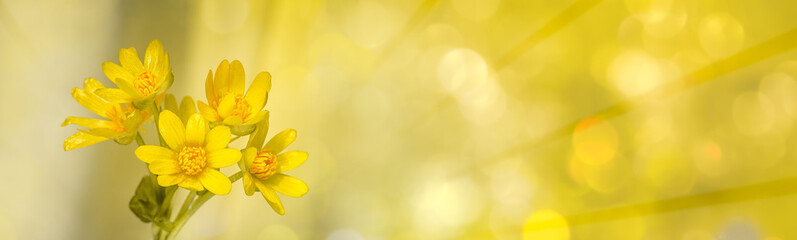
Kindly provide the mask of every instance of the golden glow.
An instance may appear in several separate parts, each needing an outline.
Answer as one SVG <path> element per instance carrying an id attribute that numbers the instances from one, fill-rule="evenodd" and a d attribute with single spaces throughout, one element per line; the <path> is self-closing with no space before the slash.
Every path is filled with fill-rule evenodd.
<path id="1" fill-rule="evenodd" d="M 62 8 L 34 11 L 36 3 L 7 0 L 0 8 L 8 44 L 3 44 L 3 90 L 5 136 L 2 151 L 10 160 L 0 176 L 5 176 L 8 193 L 0 205 L 22 207 L 1 209 L 19 235 L 37 238 L 139 239 L 149 237 L 115 230 L 130 223 L 107 216 L 128 215 L 127 209 L 89 202 L 85 199 L 128 199 L 130 192 L 107 187 L 131 184 L 106 178 L 101 182 L 88 180 L 108 174 L 97 169 L 132 169 L 119 174 L 142 175 L 141 164 L 121 159 L 85 161 L 105 152 L 131 147 L 104 141 L 99 148 L 83 148 L 59 155 L 34 143 L 62 140 L 80 130 L 43 127 L 59 113 L 81 111 L 76 116 L 100 119 L 120 130 L 122 116 L 106 119 L 69 101 L 67 88 L 76 86 L 74 77 L 93 77 L 112 88 L 112 80 L 99 72 L 98 60 L 121 64 L 114 51 L 121 47 L 135 47 L 144 65 L 146 41 L 158 37 L 171 55 L 176 103 L 187 94 L 216 110 L 221 97 L 205 98 L 202 81 L 221 59 L 239 59 L 246 70 L 245 91 L 260 70 L 272 73 L 273 91 L 261 110 L 251 98 L 243 98 L 252 109 L 249 119 L 264 109 L 270 111 L 271 128 L 268 137 L 288 127 L 296 127 L 304 135 L 288 149 L 307 150 L 314 157 L 288 174 L 302 179 L 313 190 L 298 200 L 277 192 L 287 216 L 276 216 L 255 187 L 253 196 L 214 199 L 191 220 L 210 223 L 216 215 L 227 219 L 226 229 L 211 238 L 232 239 L 289 235 L 299 239 L 323 239 L 338 229 L 350 229 L 367 239 L 522 239 L 527 218 L 536 209 L 551 209 L 566 219 L 572 239 L 699 239 L 718 237 L 729 219 L 744 217 L 763 237 L 796 238 L 797 230 L 785 223 L 794 211 L 794 183 L 751 191 L 736 191 L 669 202 L 673 198 L 687 197 L 797 176 L 794 158 L 797 154 L 797 19 L 793 14 L 797 1 L 575 0 L 564 1 L 506 0 L 326 1 L 297 1 L 204 0 L 193 2 L 102 3 L 78 1 Z M 233 97 L 229 113 L 229 128 L 246 112 L 241 101 Z M 56 189 L 64 196 L 52 201 L 33 189 Z M 240 170 L 259 180 L 248 166 L 220 169 L 227 176 Z M 24 219 L 48 219 L 48 232 L 34 231 L 42 227 Z M 185 239 L 202 238 L 193 227 L 184 229 Z M 247 135 L 229 144 L 229 148 L 244 149 Z M 48 176 L 56 176 L 69 184 L 51 185 Z M 151 124 L 135 129 L 150 134 L 157 131 Z M 231 192 L 238 195 L 245 189 L 236 181 Z M 138 90 L 132 80 L 142 72 L 134 72 L 128 89 Z M 148 135 L 146 144 L 157 144 L 159 140 Z M 280 226 L 266 231 L 268 224 Z M 86 217 L 72 218 L 86 211 Z"/>

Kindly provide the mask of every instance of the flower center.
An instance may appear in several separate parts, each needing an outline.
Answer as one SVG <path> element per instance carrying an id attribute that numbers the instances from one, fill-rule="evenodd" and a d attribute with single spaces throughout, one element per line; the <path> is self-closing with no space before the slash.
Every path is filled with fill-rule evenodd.
<path id="1" fill-rule="evenodd" d="M 144 71 L 135 78 L 133 84 L 136 89 L 144 96 L 148 96 L 154 92 L 156 88 L 156 76 L 148 71 Z"/>
<path id="2" fill-rule="evenodd" d="M 127 115 L 132 112 L 132 106 L 127 106 L 127 108 L 123 107 L 123 105 L 119 104 L 113 104 L 108 110 L 106 114 L 108 118 L 112 124 L 108 127 L 112 130 L 118 132 L 124 132 L 125 130 L 124 121 L 126 121 L 128 116 Z"/>
<path id="3" fill-rule="evenodd" d="M 248 101 L 240 94 L 236 94 L 235 97 L 235 105 L 231 113 L 231 116 L 237 116 L 241 117 L 242 120 L 246 120 L 246 118 L 250 115 L 250 111 Z"/>
<path id="4" fill-rule="evenodd" d="M 179 154 L 178 165 L 182 169 L 183 173 L 190 176 L 195 175 L 203 170 L 207 163 L 205 155 L 205 150 L 200 147 L 191 147 L 185 146 Z"/>
<path id="5" fill-rule="evenodd" d="M 263 150 L 258 153 L 248 171 L 261 181 L 266 179 L 274 174 L 277 166 L 277 162 L 276 157 L 271 152 L 271 150 Z"/>

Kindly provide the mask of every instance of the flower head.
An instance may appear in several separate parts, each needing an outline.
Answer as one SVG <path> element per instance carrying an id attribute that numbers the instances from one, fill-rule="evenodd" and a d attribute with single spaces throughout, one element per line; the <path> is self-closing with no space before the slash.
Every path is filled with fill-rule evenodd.
<path id="1" fill-rule="evenodd" d="M 158 175 L 157 181 L 160 186 L 171 186 L 176 184 L 189 190 L 200 191 L 206 189 L 214 194 L 221 195 L 229 193 L 231 186 L 231 181 L 217 169 L 233 165 L 241 159 L 241 152 L 235 149 L 227 148 L 231 135 L 229 128 L 224 126 L 218 126 L 210 130 L 207 121 L 200 114 L 192 114 L 185 126 L 177 115 L 168 110 L 164 110 L 159 117 L 159 131 L 169 148 L 151 145 L 139 146 L 134 153 L 141 160 L 149 164 L 149 170 L 154 174 Z"/>
<path id="2" fill-rule="evenodd" d="M 111 88 L 101 89 L 97 91 L 97 95 L 111 102 L 120 103 L 132 103 L 137 108 L 142 109 L 154 101 L 155 97 L 163 93 L 170 88 L 173 82 L 173 77 L 169 62 L 168 52 L 164 51 L 162 44 L 157 39 L 150 42 L 146 50 L 143 65 L 134 47 L 120 49 L 119 56 L 121 66 L 111 62 L 104 62 L 102 66 L 103 70 L 107 77 L 117 85 L 118 89 Z"/>
<path id="3" fill-rule="evenodd" d="M 299 166 L 305 162 L 308 157 L 308 153 L 301 151 L 292 151 L 284 152 L 282 151 L 296 139 L 296 130 L 292 129 L 288 129 L 281 132 L 276 135 L 263 146 L 263 142 L 266 136 L 268 128 L 268 122 L 264 120 L 262 124 L 258 124 L 256 132 L 250 136 L 249 147 L 244 150 L 243 161 L 238 164 L 243 173 L 243 182 L 245 193 L 250 196 L 253 195 L 256 190 L 260 192 L 275 212 L 284 216 L 284 209 L 280 200 L 275 191 L 291 197 L 300 197 L 307 193 L 309 188 L 303 181 L 282 173 Z"/>
<path id="4" fill-rule="evenodd" d="M 88 130 L 83 129 L 66 139 L 64 143 L 64 150 L 71 150 L 84 147 L 110 139 L 113 139 L 121 144 L 128 144 L 134 139 L 138 129 L 143 121 L 149 117 L 149 112 L 136 110 L 128 104 L 122 104 L 109 102 L 101 98 L 94 94 L 95 90 L 104 88 L 103 84 L 92 78 L 88 78 L 84 80 L 84 89 L 74 88 L 72 91 L 72 97 L 80 104 L 98 115 L 107 119 L 107 120 L 78 117 L 67 117 L 61 126 L 73 124 L 88 128 Z"/>
<path id="5" fill-rule="evenodd" d="M 254 125 L 263 120 L 267 115 L 269 111 L 262 110 L 266 103 L 271 86 L 271 75 L 267 72 L 261 72 L 254 79 L 246 93 L 244 95 L 245 76 L 242 64 L 236 60 L 231 63 L 225 60 L 220 63 L 214 76 L 212 71 L 209 71 L 206 80 L 206 95 L 208 103 L 198 102 L 199 111 L 210 121 L 216 124 L 222 123 L 227 126 L 231 127 L 233 133 L 237 135 L 245 135 L 251 133 L 254 129 Z"/>

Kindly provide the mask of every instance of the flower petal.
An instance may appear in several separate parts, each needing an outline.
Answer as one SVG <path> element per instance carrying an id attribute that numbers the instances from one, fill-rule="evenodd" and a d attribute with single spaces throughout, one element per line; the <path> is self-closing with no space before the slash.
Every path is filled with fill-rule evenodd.
<path id="1" fill-rule="evenodd" d="M 251 174 L 247 172 L 244 172 L 242 182 L 243 180 L 243 186 L 245 193 L 247 196 L 251 196 L 254 194 L 256 187 L 254 181 L 255 181 Z"/>
<path id="2" fill-rule="evenodd" d="M 111 103 L 93 94 L 93 92 L 89 92 L 83 89 L 77 88 L 73 88 L 71 95 L 78 103 L 84 107 L 100 116 L 107 118 L 107 113 L 108 107 Z"/>
<path id="3" fill-rule="evenodd" d="M 83 127 L 90 128 L 108 128 L 110 127 L 112 123 L 110 121 L 97 119 L 78 117 L 73 117 L 69 116 L 71 117 L 67 117 L 61 125 L 62 127 L 71 124 L 76 124 Z"/>
<path id="4" fill-rule="evenodd" d="M 201 114 L 193 114 L 189 119 L 185 131 L 185 141 L 186 145 L 194 147 L 204 147 L 205 137 L 209 127 L 207 121 Z"/>
<path id="5" fill-rule="evenodd" d="M 209 191 L 217 195 L 225 195 L 229 193 L 231 189 L 231 182 L 228 177 L 223 174 L 217 170 L 212 168 L 207 168 L 199 174 L 199 179 L 204 187 Z"/>
<path id="6" fill-rule="evenodd" d="M 101 88 L 105 88 L 105 86 L 95 79 L 93 78 L 86 78 L 85 80 L 84 78 L 84 83 L 83 85 L 85 90 L 91 92 L 92 92 L 97 89 Z"/>
<path id="7" fill-rule="evenodd" d="M 135 151 L 135 155 L 142 161 L 146 163 L 150 163 L 156 160 L 169 159 L 177 159 L 177 153 L 172 150 L 168 148 L 163 147 L 154 145 L 144 145 L 138 147 Z"/>
<path id="8" fill-rule="evenodd" d="M 157 176 L 157 180 L 159 185 L 165 187 L 171 186 L 182 182 L 186 179 L 186 175 L 179 173 L 180 174 L 161 175 Z"/>
<path id="9" fill-rule="evenodd" d="M 171 88 L 174 83 L 174 73 L 169 72 L 165 77 L 161 78 L 158 79 L 158 83 L 157 94 L 161 94 L 164 93 Z"/>
<path id="10" fill-rule="evenodd" d="M 218 113 L 215 109 L 201 101 L 197 101 L 198 105 L 197 104 L 200 113 L 211 122 L 217 122 L 222 121 L 222 120 Z"/>
<path id="11" fill-rule="evenodd" d="M 109 102 L 116 103 L 127 103 L 132 101 L 133 99 L 129 94 L 124 91 L 120 89 L 110 88 L 102 88 L 94 91 L 94 94 L 105 100 Z"/>
<path id="12" fill-rule="evenodd" d="M 142 109 L 148 109 L 156 100 L 157 94 L 151 94 L 142 98 L 132 100 L 132 104 L 135 108 Z"/>
<path id="13" fill-rule="evenodd" d="M 250 136 L 249 140 L 247 144 L 248 147 L 255 147 L 259 149 L 261 149 L 262 148 L 266 138 L 269 128 L 269 126 L 268 115 L 264 120 L 260 122 L 256 125 L 256 129 L 254 131 Z"/>
<path id="14" fill-rule="evenodd" d="M 219 65 L 216 71 L 214 81 L 214 86 L 217 97 L 224 97 L 229 91 L 229 72 L 230 65 L 227 60 L 223 60 Z"/>
<path id="15" fill-rule="evenodd" d="M 167 110 L 165 110 L 160 113 L 159 118 L 159 124 L 158 128 L 161 135 L 166 143 L 176 152 L 181 151 L 185 143 L 185 136 L 186 130 L 182 122 L 175 114 Z"/>
<path id="16" fill-rule="evenodd" d="M 250 115 L 248 119 L 242 124 L 244 125 L 253 125 L 258 123 L 262 121 L 269 116 L 269 111 L 265 110 L 264 110 L 262 111 L 261 111 L 256 114 Z"/>
<path id="17" fill-rule="evenodd" d="M 221 118 L 225 119 L 230 116 L 230 114 L 233 110 L 235 106 L 235 98 L 232 94 L 228 94 L 221 99 L 219 105 L 217 109 L 218 113 Z"/>
<path id="18" fill-rule="evenodd" d="M 179 166 L 176 159 L 159 159 L 151 161 L 148 167 L 150 171 L 154 174 L 159 175 L 165 175 L 181 173 L 182 171 Z"/>
<path id="19" fill-rule="evenodd" d="M 239 116 L 227 116 L 229 117 L 225 118 L 223 122 L 225 125 L 234 126 L 242 125 L 243 123 L 243 121 L 241 117 Z"/>
<path id="20" fill-rule="evenodd" d="M 133 98 L 140 98 L 144 97 L 138 89 L 133 86 L 133 82 L 128 80 L 120 79 L 119 78 L 116 82 L 117 87 L 126 93 Z"/>
<path id="21" fill-rule="evenodd" d="M 281 173 L 276 173 L 278 174 L 273 175 L 266 180 L 266 184 L 270 187 L 279 192 L 287 196 L 294 197 L 300 197 L 308 192 L 309 188 L 304 182 L 298 179 Z"/>
<path id="22" fill-rule="evenodd" d="M 92 135 L 84 132 L 78 132 L 67 138 L 64 142 L 63 146 L 65 151 L 73 150 L 79 148 L 85 147 L 91 145 L 107 140 L 109 139 L 107 138 Z"/>
<path id="23" fill-rule="evenodd" d="M 257 149 L 253 147 L 247 147 L 249 148 L 245 148 L 242 152 L 243 156 L 243 161 L 239 162 L 239 166 L 242 171 L 247 172 L 248 172 L 249 166 L 250 168 L 257 154 Z"/>
<path id="24" fill-rule="evenodd" d="M 198 191 L 202 191 L 205 189 L 199 179 L 195 176 L 184 176 L 186 177 L 182 181 L 178 183 L 179 186 L 185 188 L 189 190 Z"/>
<path id="25" fill-rule="evenodd" d="M 230 141 L 231 135 L 229 127 L 223 126 L 217 126 L 209 131 L 206 137 L 206 143 L 205 147 L 206 151 L 211 152 L 226 148 Z"/>
<path id="26" fill-rule="evenodd" d="M 279 198 L 274 191 L 274 190 L 267 186 L 263 183 L 260 181 L 256 180 L 254 181 L 256 186 L 260 191 L 263 196 L 275 212 L 281 215 L 284 215 L 285 211 L 280 199 Z"/>
<path id="27" fill-rule="evenodd" d="M 230 64 L 229 89 L 230 93 L 244 95 L 245 81 L 245 74 L 244 69 L 240 61 L 235 60 Z"/>
<path id="28" fill-rule="evenodd" d="M 126 132 L 137 131 L 141 124 L 145 119 L 144 120 L 144 115 L 145 114 L 140 111 L 136 110 L 134 110 L 132 114 L 128 115 L 128 117 L 123 123 L 125 133 Z"/>
<path id="29" fill-rule="evenodd" d="M 123 134 L 114 138 L 114 142 L 119 143 L 117 144 L 125 145 L 129 144 L 134 141 L 134 140 L 136 136 L 136 132 L 127 132 Z"/>
<path id="30" fill-rule="evenodd" d="M 287 129 L 275 135 L 265 146 L 264 149 L 270 149 L 273 154 L 278 154 L 293 142 L 296 138 L 297 134 L 296 130 L 292 129 Z"/>
<path id="31" fill-rule="evenodd" d="M 123 132 L 119 132 L 108 128 L 94 128 L 86 130 L 79 129 L 79 131 L 87 133 L 92 135 L 111 139 L 116 138 L 124 134 Z"/>
<path id="32" fill-rule="evenodd" d="M 124 81 L 132 81 L 136 76 L 127 69 L 112 62 L 103 62 L 102 67 L 103 71 L 110 80 L 116 84 L 119 78 Z"/>
<path id="33" fill-rule="evenodd" d="M 208 153 L 207 157 L 207 161 L 208 167 L 215 168 L 221 168 L 230 166 L 236 163 L 241 160 L 241 153 L 238 149 L 226 148 L 219 150 L 213 151 Z"/>
<path id="34" fill-rule="evenodd" d="M 133 74 L 139 74 L 145 70 L 136 51 L 134 47 L 124 48 L 120 49 L 119 56 L 120 62 L 123 68 L 129 69 Z"/>
<path id="35" fill-rule="evenodd" d="M 271 77 L 270 73 L 266 72 L 259 73 L 251 84 L 245 96 L 245 98 L 252 108 L 257 110 L 261 110 L 265 106 L 268 97 L 268 93 L 271 88 Z"/>
<path id="36" fill-rule="evenodd" d="M 277 155 L 277 172 L 284 172 L 295 168 L 299 166 L 304 163 L 307 159 L 309 155 L 307 152 L 299 151 L 291 151 L 287 152 Z"/>
<path id="37" fill-rule="evenodd" d="M 217 96 L 215 90 L 212 70 L 209 70 L 208 74 L 206 78 L 205 88 L 206 94 L 206 98 L 209 104 L 213 106 L 213 105 L 217 106 L 218 102 L 217 101 Z"/>
<path id="38" fill-rule="evenodd" d="M 162 45 L 159 40 L 155 39 L 149 43 L 145 53 L 145 58 L 144 62 L 146 66 L 146 69 L 152 72 L 155 72 L 157 65 L 163 64 L 164 58 L 164 50 Z"/>
<path id="39" fill-rule="evenodd" d="M 170 59 L 168 51 L 164 51 L 162 58 L 154 67 L 153 71 L 156 76 L 171 75 L 171 71 L 169 59 Z"/>
<path id="40" fill-rule="evenodd" d="M 157 85 L 157 94 L 161 94 L 166 92 L 173 84 L 174 80 L 174 76 L 173 73 L 169 72 L 164 78 L 160 79 L 159 78 L 159 83 Z"/>
<path id="41" fill-rule="evenodd" d="M 170 94 L 166 94 L 165 97 L 163 104 L 163 108 L 164 110 L 168 110 L 174 112 L 179 112 L 179 108 L 177 102 L 176 103 L 176 98 L 174 95 Z"/>
<path id="42" fill-rule="evenodd" d="M 193 98 L 189 96 L 185 96 L 182 100 L 179 109 L 179 115 L 182 120 L 186 123 L 189 118 L 189 117 L 195 113 L 197 113 L 196 106 L 195 106 Z"/>

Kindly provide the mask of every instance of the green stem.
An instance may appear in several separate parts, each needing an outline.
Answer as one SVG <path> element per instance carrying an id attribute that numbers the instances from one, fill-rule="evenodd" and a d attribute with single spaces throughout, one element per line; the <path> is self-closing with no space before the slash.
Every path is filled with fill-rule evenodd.
<path id="1" fill-rule="evenodd" d="M 199 194 L 193 191 L 192 191 L 187 198 L 185 204 L 184 202 L 183 208 L 186 208 L 187 203 L 189 202 L 188 200 L 191 195 L 198 195 L 198 198 L 196 200 L 184 213 L 181 208 L 181 212 L 177 216 L 172 229 L 166 237 L 166 240 L 173 239 L 179 232 L 190 217 L 206 202 L 216 195 L 208 191 L 205 191 Z M 244 172 L 240 171 L 229 177 L 231 184 L 242 178 Z"/>
<path id="2" fill-rule="evenodd" d="M 160 235 L 161 231 L 159 227 L 155 224 L 152 224 L 152 230 L 153 238 L 154 240 L 158 240 L 160 239 Z"/>
<path id="3" fill-rule="evenodd" d="M 137 132 L 136 139 L 136 141 L 139 147 L 140 146 L 146 145 L 146 144 L 140 132 Z"/>
<path id="4" fill-rule="evenodd" d="M 156 132 L 158 136 L 159 140 L 161 146 L 166 146 L 165 142 L 162 137 L 160 133 L 158 128 L 159 110 L 157 106 L 154 101 L 152 105 L 153 115 L 155 120 L 156 128 Z M 160 216 L 169 205 L 175 191 L 167 191 L 165 198 L 160 207 L 156 216 Z M 153 238 L 159 240 L 163 237 L 164 229 L 160 225 L 161 223 L 154 221 L 152 223 L 153 234 Z M 142 136 L 141 132 L 137 132 L 136 140 L 138 145 L 140 146 L 147 145 Z M 157 178 L 155 174 L 150 173 L 151 182 L 155 185 L 156 188 L 160 188 L 157 183 Z"/>
<path id="5" fill-rule="evenodd" d="M 243 173 L 242 171 L 239 171 L 229 177 L 230 181 L 233 183 L 240 179 L 241 177 L 242 179 Z"/>
<path id="6" fill-rule="evenodd" d="M 160 146 L 164 147 L 168 147 L 160 132 L 159 124 L 160 111 L 159 107 L 155 101 L 153 101 L 151 107 L 156 127 L 155 131 L 157 134 L 159 140 Z M 159 214 L 156 214 L 159 216 L 164 213 L 164 209 L 168 213 L 170 213 L 170 207 L 173 196 L 176 191 L 166 191 L 166 195 L 159 209 Z M 161 230 L 158 234 L 158 239 L 161 239 L 166 231 L 171 229 L 163 229 L 162 227 Z M 157 185 L 157 180 L 154 174 L 150 174 L 154 183 Z M 170 214 L 166 214 L 167 223 L 170 218 Z M 169 224 L 171 228 L 174 226 Z"/>
<path id="7" fill-rule="evenodd" d="M 196 197 L 197 196 L 196 191 L 189 191 L 191 192 L 187 195 L 185 200 L 180 210 L 177 215 L 177 216 L 181 216 L 186 212 L 193 201 Z"/>
<path id="8" fill-rule="evenodd" d="M 156 127 L 156 131 L 159 139 L 160 145 L 164 147 L 168 147 L 159 131 L 159 116 L 160 112 L 159 108 L 155 102 L 153 101 L 151 108 L 152 108 L 154 119 Z"/>
<path id="9" fill-rule="evenodd" d="M 136 141 L 138 145 L 138 146 L 142 146 L 146 145 L 145 141 L 144 141 L 140 131 L 136 133 Z M 157 184 L 157 180 L 155 175 L 151 173 L 149 175 L 152 183 L 156 186 L 154 187 L 159 187 Z M 153 224 L 153 229 L 156 228 L 155 224 Z M 158 231 L 160 231 L 160 228 L 158 228 Z"/>
<path id="10" fill-rule="evenodd" d="M 242 137 L 243 136 L 235 136 L 237 137 L 234 137 L 229 141 L 232 142 Z"/>

